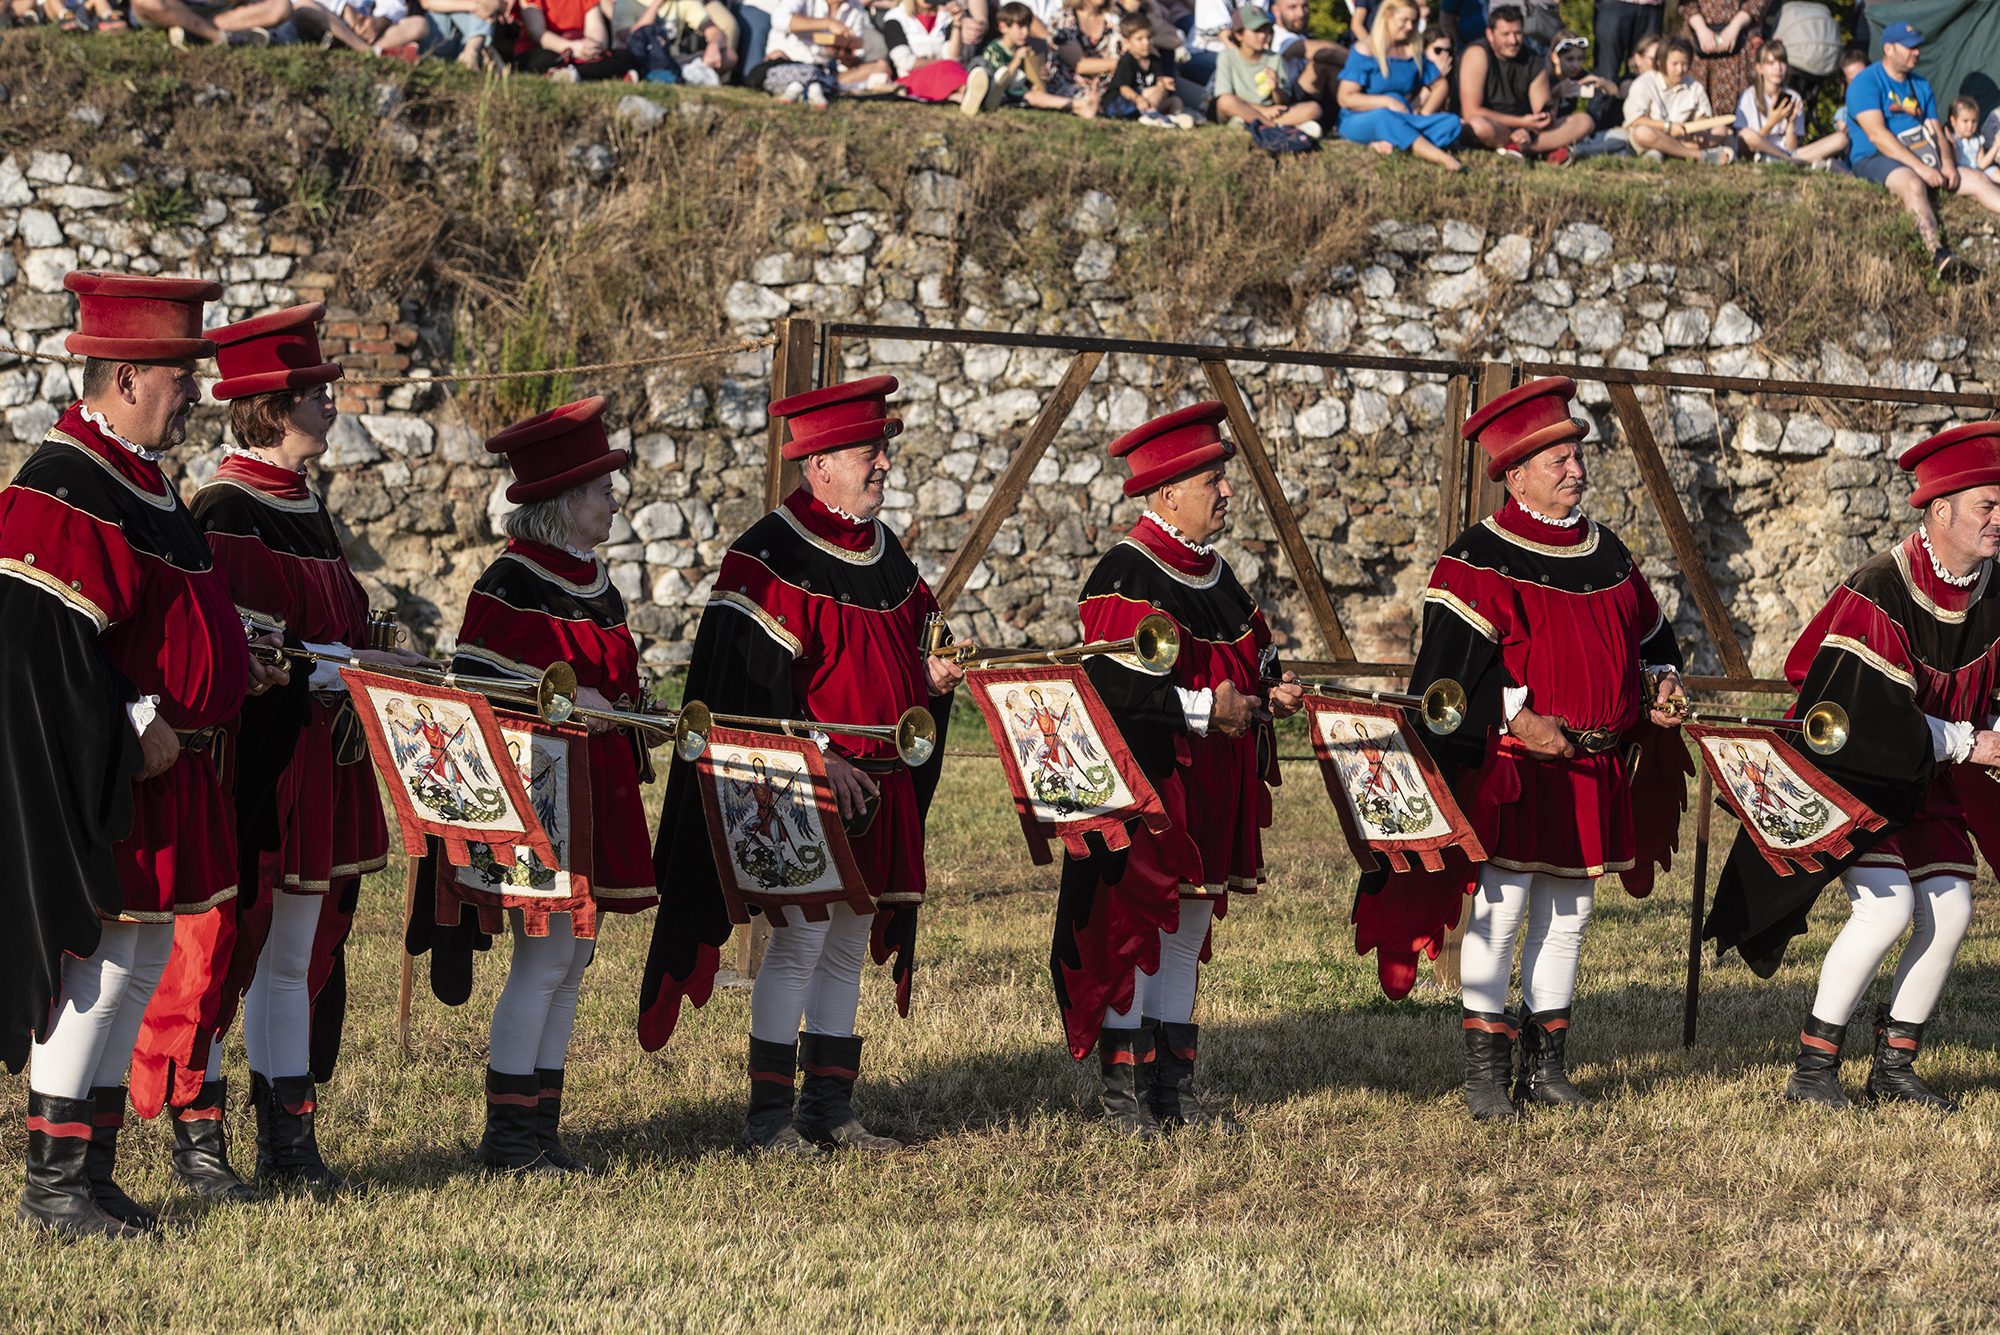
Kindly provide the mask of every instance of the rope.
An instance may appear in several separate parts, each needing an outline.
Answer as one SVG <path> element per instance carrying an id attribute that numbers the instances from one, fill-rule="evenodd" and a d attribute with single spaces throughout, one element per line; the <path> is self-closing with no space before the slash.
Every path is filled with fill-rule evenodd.
<path id="1" fill-rule="evenodd" d="M 774 335 L 742 341 L 736 345 L 632 360 L 535 370 L 493 373 L 434 373 L 429 375 L 379 378 L 369 377 L 343 377 L 346 383 L 390 386 L 450 382 L 468 383 L 558 377 L 585 373 L 625 370 L 685 361 L 708 360 L 750 352 L 776 344 L 779 340 Z M 83 365 L 87 358 L 65 354 L 29 350 L 0 343 L 0 354 L 49 361 L 69 365 Z"/>

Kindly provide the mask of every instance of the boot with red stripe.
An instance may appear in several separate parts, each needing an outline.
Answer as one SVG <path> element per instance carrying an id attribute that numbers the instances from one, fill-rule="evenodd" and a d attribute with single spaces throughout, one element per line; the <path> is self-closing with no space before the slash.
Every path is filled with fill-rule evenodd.
<path id="1" fill-rule="evenodd" d="M 1931 1092 L 1912 1067 L 1921 1049 L 1924 1024 L 1893 1020 L 1888 1004 L 1878 1003 L 1875 1018 L 1875 1044 L 1873 1064 L 1864 1089 L 1864 1097 L 1871 1103 L 1879 1101 L 1913 1103 L 1947 1112 L 1958 1112 L 1959 1104 Z"/>
<path id="2" fill-rule="evenodd" d="M 503 1073 L 488 1067 L 486 1074 L 486 1130 L 472 1157 L 488 1169 L 517 1174 L 555 1174 L 563 1171 L 548 1160 L 541 1148 L 539 1126 L 542 1081 L 535 1072 L 517 1075 Z"/>
<path id="3" fill-rule="evenodd" d="M 798 1133 L 814 1143 L 830 1147 L 882 1151 L 898 1150 L 905 1147 L 899 1140 L 869 1132 L 852 1110 L 852 1097 L 863 1040 L 859 1036 L 838 1037 L 801 1032 L 797 1058 L 804 1075 L 793 1123 Z"/>
<path id="4" fill-rule="evenodd" d="M 1208 1127 L 1221 1134 L 1233 1134 L 1242 1130 L 1241 1124 L 1202 1105 L 1193 1092 L 1194 1072 L 1198 1046 L 1199 1027 L 1191 1023 L 1172 1023 L 1146 1018 L 1141 1025 L 1153 1031 L 1155 1059 L 1151 1087 L 1151 1109 L 1162 1127 L 1168 1129 L 1184 1126 Z"/>
<path id="5" fill-rule="evenodd" d="M 260 1178 L 276 1183 L 299 1183 L 333 1191 L 350 1191 L 359 1196 L 366 1190 L 363 1185 L 340 1177 L 325 1164 L 316 1141 L 316 1088 L 313 1076 L 276 1077 L 268 1082 L 270 1167 L 267 1175 L 260 1159 Z"/>
<path id="6" fill-rule="evenodd" d="M 1152 1086 L 1155 1063 L 1155 1030 L 1142 1027 L 1133 1029 L 1102 1029 L 1099 1046 L 1102 1105 L 1107 1123 L 1120 1134 L 1144 1140 L 1157 1139 L 1163 1130 L 1152 1106 Z"/>
<path id="7" fill-rule="evenodd" d="M 1839 1084 L 1840 1055 L 1847 1025 L 1830 1023 L 1820 1020 L 1809 1013 L 1800 1034 L 1800 1049 L 1785 1090 L 1787 1100 L 1814 1103 L 1833 1109 L 1844 1110 L 1853 1107 Z"/>
<path id="8" fill-rule="evenodd" d="M 1574 1087 L 1566 1074 L 1565 1047 L 1571 1013 L 1569 1007 L 1529 1014 L 1523 1023 L 1520 1034 L 1520 1067 L 1514 1091 L 1515 1101 L 1522 1103 L 1589 1108 L 1595 1104 Z"/>
<path id="9" fill-rule="evenodd" d="M 538 1144 L 545 1160 L 560 1172 L 589 1174 L 589 1167 L 568 1152 L 560 1137 L 560 1126 L 563 1097 L 564 1070 L 539 1068 L 535 1072 L 538 1088 L 537 1121 Z"/>
<path id="10" fill-rule="evenodd" d="M 67 1099 L 31 1091 L 28 1098 L 26 1183 L 16 1212 L 19 1219 L 71 1237 L 139 1238 L 146 1232 L 106 1213 L 97 1203 L 87 1164 L 93 1146 L 96 1111 L 94 1099 Z"/>
<path id="11" fill-rule="evenodd" d="M 226 1080 L 205 1081 L 195 1101 L 187 1107 L 172 1109 L 174 1134 L 173 1169 L 177 1180 L 198 1194 L 211 1199 L 234 1202 L 259 1201 L 262 1195 L 238 1176 L 229 1163 L 226 1127 Z"/>
<path id="12" fill-rule="evenodd" d="M 741 1141 L 745 1149 L 786 1156 L 815 1157 L 822 1151 L 800 1134 L 794 1120 L 794 1101 L 797 1066 L 797 1045 L 768 1042 L 752 1036 L 749 1040 L 748 1072 L 750 1079 L 750 1102 Z"/>
<path id="13" fill-rule="evenodd" d="M 1464 1092 L 1468 1108 L 1475 1120 L 1516 1120 L 1520 1114 L 1508 1094 L 1514 1045 L 1518 1032 L 1517 1019 L 1510 1013 L 1484 1013 L 1463 1009 L 1462 1020 L 1467 1062 Z"/>

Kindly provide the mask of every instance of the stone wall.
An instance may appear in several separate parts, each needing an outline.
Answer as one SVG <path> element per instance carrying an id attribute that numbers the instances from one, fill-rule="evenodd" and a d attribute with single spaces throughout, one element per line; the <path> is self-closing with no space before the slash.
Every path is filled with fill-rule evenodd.
<path id="1" fill-rule="evenodd" d="M 1857 311 L 1851 339 L 1787 361 L 1766 351 L 1755 279 L 1697 257 L 1664 257 L 1585 222 L 1542 233 L 1488 234 L 1466 223 L 1380 224 L 1365 264 L 1292 274 L 1289 311 L 1270 299 L 1208 312 L 1198 329 L 1158 329 L 1162 301 L 1121 277 L 1150 224 L 1102 192 L 1006 221 L 1023 254 L 1060 254 L 1062 266 L 1003 269 L 982 264 L 958 245 L 966 199 L 948 143 L 929 135 L 905 181 L 847 181 L 810 217 L 783 222 L 725 295 L 735 332 L 760 336 L 782 315 L 1055 334 L 1177 338 L 1219 344 L 1417 357 L 1528 360 L 1969 390 L 2000 382 L 2000 343 L 1941 332 L 1917 349 L 1895 349 L 1880 315 Z M 1951 412 L 1641 392 L 1714 577 L 1759 673 L 1774 675 L 1793 636 L 1849 568 L 1905 531 L 1912 516 L 1892 456 Z M 58 153 L 0 161 L 0 321 L 16 346 L 56 351 L 75 316 L 60 279 L 73 266 L 205 275 L 228 285 L 213 323 L 300 301 L 328 299 L 327 345 L 349 367 L 427 374 L 449 356 L 448 324 L 409 304 L 361 309 L 341 305 L 337 259 L 263 227 L 268 208 L 242 176 L 162 177 L 192 191 L 200 211 L 187 226 L 155 231 L 127 216 L 137 171 L 112 179 Z M 1445 406 L 1444 377 L 1239 363 L 1234 368 L 1360 658 L 1408 658 L 1435 543 L 1436 464 Z M 635 453 L 608 556 L 650 663 L 683 661 L 724 548 L 761 511 L 769 352 L 698 371 L 663 371 L 612 395 L 615 440 Z M 445 387 L 348 385 L 320 481 L 377 606 L 396 604 L 424 641 L 449 645 L 468 587 L 493 554 L 506 477 Z M 1005 645 L 1073 643 L 1078 585 L 1137 515 L 1102 447 L 1119 432 L 1207 393 L 1192 369 L 1123 356 L 1106 358 L 986 556 L 958 609 L 959 630 Z M 1062 353 L 875 339 L 843 348 L 845 375 L 898 374 L 904 422 L 884 516 L 935 578 L 1068 360 Z M 1600 387 L 1586 382 L 1581 399 L 1599 441 L 1586 509 L 1626 536 L 1698 667 L 1717 666 Z M 1258 502 L 1246 498 L 1222 550 L 1266 605 L 1283 646 L 1302 657 L 1322 654 Z M 77 374 L 58 365 L 0 357 L 0 471 L 10 474 L 76 389 Z M 215 469 L 226 423 L 220 409 L 204 407 L 175 465 L 188 492 Z"/>

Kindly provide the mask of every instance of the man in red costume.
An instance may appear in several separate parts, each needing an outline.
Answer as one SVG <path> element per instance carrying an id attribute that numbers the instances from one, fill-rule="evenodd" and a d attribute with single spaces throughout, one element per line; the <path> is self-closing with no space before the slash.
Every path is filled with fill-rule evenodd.
<path id="1" fill-rule="evenodd" d="M 1104 654 L 1088 660 L 1087 673 L 1172 820 L 1172 829 L 1158 836 L 1133 821 L 1129 849 L 1111 853 L 1093 833 L 1090 858 L 1065 857 L 1050 967 L 1072 1055 L 1080 1061 L 1097 1047 L 1106 1117 L 1121 1133 L 1152 1138 L 1164 1127 L 1193 1122 L 1232 1130 L 1234 1124 L 1200 1107 L 1191 1090 L 1199 1027 L 1191 1022 L 1200 960 L 1208 958 L 1211 920 L 1225 915 L 1230 893 L 1255 893 L 1264 878 L 1260 831 L 1271 823 L 1270 787 L 1279 782 L 1269 718 L 1298 711 L 1304 690 L 1290 681 L 1269 691 L 1269 713 L 1257 693 L 1276 654 L 1263 614 L 1210 544 L 1226 528 L 1232 491 L 1224 470 L 1236 447 L 1219 434 L 1224 405 L 1207 401 L 1157 419 L 1113 441 L 1108 452 L 1132 468 L 1123 492 L 1145 499 L 1147 509 L 1130 533 L 1099 562 L 1083 589 L 1080 611 L 1086 640 L 1127 639 L 1147 613 L 1161 612 L 1174 622 L 1182 649 L 1170 674 L 1157 677 Z"/>
<path id="2" fill-rule="evenodd" d="M 32 1051 L 23 1219 L 73 1236 L 131 1236 L 158 1225 L 159 1216 L 128 1199 L 111 1180 L 125 1099 L 123 1079 L 145 1009 L 171 950 L 176 916 L 207 912 L 236 893 L 235 847 L 215 754 L 219 725 L 239 711 L 245 695 L 288 680 L 283 673 L 252 666 L 228 587 L 197 524 L 157 462 L 184 439 L 188 410 L 198 399 L 194 362 L 214 350 L 202 333 L 201 304 L 221 294 L 212 282 L 75 272 L 64 283 L 79 299 L 80 328 L 65 347 L 86 357 L 82 401 L 70 407 L 0 498 L 0 694 L 0 745 L 12 795 L 0 841 L 14 859 L 3 879 L 10 932 L 0 973 L 9 981 L 0 1055 L 16 1071 Z"/>
<path id="3" fill-rule="evenodd" d="M 2000 678 L 2000 599 L 1986 597 L 2000 545 L 2000 421 L 1957 427 L 1909 448 L 1898 462 L 1916 475 L 1910 503 L 1922 513 L 1917 531 L 1852 573 L 1795 643 L 1784 668 L 1804 709 L 1828 700 L 1847 710 L 1851 734 L 1839 751 L 1812 763 L 1887 820 L 1883 828 L 1853 836 L 1854 852 L 1815 871 L 1779 876 L 1740 832 L 1719 882 L 1705 934 L 1722 949 L 1735 948 L 1759 977 L 1774 974 L 1822 890 L 1838 876 L 1844 883 L 1852 915 L 1826 954 L 1785 1097 L 1835 1108 L 1851 1106 L 1839 1082 L 1839 1059 L 1850 1019 L 1889 950 L 1914 925 L 1885 1001 L 1875 1007 L 1873 1064 L 1863 1091 L 1866 1099 L 1910 1102 L 1952 1112 L 1958 1105 L 1930 1091 L 1913 1069 L 1924 1032 L 1971 920 L 1975 835 L 1991 857 L 2000 834 L 2000 804 L 1989 768 L 2000 764 L 2000 734 L 1993 731 L 1994 692 Z"/>
<path id="4" fill-rule="evenodd" d="M 937 601 L 892 532 L 875 517 L 883 502 L 893 440 L 902 427 L 885 409 L 897 379 L 882 375 L 774 401 L 770 415 L 791 419 L 786 457 L 800 461 L 801 487 L 736 540 L 725 557 L 696 637 L 685 693 L 719 713 L 891 725 L 909 707 L 928 706 L 938 721 L 938 753 L 917 771 L 904 766 L 889 743 L 832 734 L 820 743 L 829 779 L 875 913 L 857 914 L 840 895 L 746 894 L 749 910 L 768 914 L 775 930 L 753 986 L 749 1048 L 750 1104 L 742 1142 L 753 1149 L 790 1154 L 816 1154 L 820 1145 L 894 1150 L 900 1143 L 868 1132 L 851 1108 L 863 1040 L 854 1033 L 864 955 L 884 963 L 894 954 L 899 1009 L 907 1015 L 918 908 L 924 897 L 923 822 L 941 768 L 944 729 L 961 669 L 922 651 L 922 630 Z M 733 921 L 717 873 L 693 766 L 678 759 L 672 769 L 654 859 L 663 898 L 642 989 L 640 1036 L 648 1051 L 669 1038 L 683 997 L 704 1004 Z M 801 1065 L 807 1074 L 794 1108 L 794 1082 Z"/>
<path id="5" fill-rule="evenodd" d="M 1419 693 L 1444 677 L 1460 682 L 1469 700 L 1465 722 L 1447 738 L 1424 736 L 1490 856 L 1482 868 L 1451 861 L 1442 873 L 1368 873 L 1355 909 L 1358 950 L 1379 947 L 1384 988 L 1399 997 L 1410 988 L 1417 949 L 1435 951 L 1471 894 L 1471 916 L 1461 956 L 1467 1104 L 1476 1119 L 1517 1117 L 1514 1101 L 1588 1106 L 1566 1075 L 1565 1050 L 1581 944 L 1599 877 L 1616 870 L 1634 895 L 1650 891 L 1654 862 L 1665 865 L 1685 800 L 1686 751 L 1673 736 L 1643 742 L 1641 729 L 1678 723 L 1656 705 L 1679 694 L 1679 647 L 1635 561 L 1617 537 L 1582 514 L 1585 427 L 1568 415 L 1575 382 L 1557 377 L 1531 382 L 1488 403 L 1462 429 L 1491 456 L 1486 473 L 1508 489 L 1500 511 L 1452 540 L 1433 572 L 1410 690 Z M 1507 1008 L 1516 936 L 1521 936 L 1522 1017 Z M 1636 742 L 1647 758 L 1635 794 L 1628 751 Z M 1509 1098 L 1516 1033 L 1521 1045 L 1520 1078 Z"/>

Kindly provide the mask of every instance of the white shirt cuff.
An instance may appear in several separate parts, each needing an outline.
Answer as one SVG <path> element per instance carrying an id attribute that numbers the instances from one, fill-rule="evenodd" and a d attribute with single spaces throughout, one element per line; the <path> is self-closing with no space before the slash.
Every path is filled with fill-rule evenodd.
<path id="1" fill-rule="evenodd" d="M 1510 720 L 1525 708 L 1531 689 L 1527 687 L 1503 687 L 1503 721 L 1499 730 L 1502 735 L 1508 735 Z"/>
<path id="2" fill-rule="evenodd" d="M 1942 763 L 1962 763 L 1970 756 L 1975 730 L 1971 723 L 1946 721 L 1927 715 L 1926 720 L 1931 733 L 1935 761 Z"/>
<path id="3" fill-rule="evenodd" d="M 316 693 L 337 693 L 346 691 L 345 680 L 339 676 L 340 663 L 321 661 L 314 664 L 309 686 L 310 690 Z M 353 656 L 353 651 L 347 646 L 337 642 L 325 644 L 307 642 L 305 648 L 325 658 L 348 658 Z"/>
<path id="4" fill-rule="evenodd" d="M 1210 722 L 1214 703 L 1213 689 L 1203 688 L 1196 690 L 1174 687 L 1181 700 L 1189 729 L 1198 737 L 1206 737 Z"/>
<path id="5" fill-rule="evenodd" d="M 128 718 L 136 734 L 142 737 L 157 715 L 160 697 L 156 695 L 145 695 L 135 702 L 126 703 Z"/>

